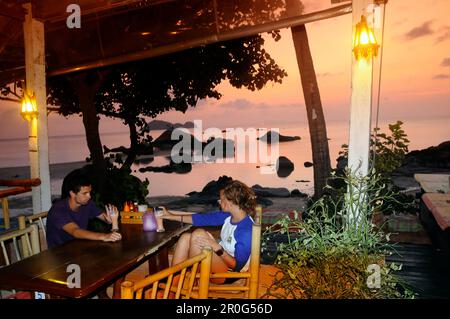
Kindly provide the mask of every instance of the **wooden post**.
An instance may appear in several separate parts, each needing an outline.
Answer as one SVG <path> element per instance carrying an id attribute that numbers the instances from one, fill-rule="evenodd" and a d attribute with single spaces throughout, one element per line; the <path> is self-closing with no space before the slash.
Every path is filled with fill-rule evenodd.
<path id="1" fill-rule="evenodd" d="M 2 207 L 3 213 L 4 225 L 5 229 L 9 229 L 10 227 L 10 223 L 9 208 L 8 201 L 6 197 L 4 198 L 2 198 Z"/>
<path id="2" fill-rule="evenodd" d="M 39 113 L 37 118 L 30 120 L 29 125 L 29 146 L 30 172 L 31 178 L 40 178 L 41 185 L 32 188 L 33 210 L 34 214 L 49 210 L 51 206 L 50 177 L 49 171 L 48 148 L 47 113 L 46 100 L 47 96 L 46 91 L 45 58 L 44 24 L 40 21 L 33 19 L 31 2 L 23 5 L 27 12 L 23 25 L 24 35 L 25 56 L 26 78 L 26 90 L 29 95 L 34 94 Z"/>
<path id="3" fill-rule="evenodd" d="M 201 299 L 208 299 L 209 289 L 210 276 L 211 268 L 212 254 L 212 250 L 210 247 L 206 247 L 202 249 L 202 253 L 207 254 L 207 257 L 201 261 L 200 267 L 200 271 L 199 290 L 198 297 Z"/>
<path id="4" fill-rule="evenodd" d="M 348 168 L 356 175 L 364 176 L 368 175 L 369 163 L 370 139 L 371 127 L 372 80 L 373 68 L 373 58 L 356 60 L 356 59 L 351 51 L 352 57 L 351 103 L 350 118 L 349 145 L 348 154 Z M 353 0 L 352 4 L 353 20 L 352 24 L 353 34 L 355 34 L 356 25 L 360 20 L 363 14 L 367 16 L 369 5 L 374 2 L 370 0 Z M 361 219 L 360 213 L 355 209 L 349 208 L 348 215 L 348 219 L 351 225 L 358 224 Z"/>
<path id="5" fill-rule="evenodd" d="M 257 205 L 255 209 L 255 213 L 254 220 L 255 224 L 257 224 L 261 225 L 262 223 L 262 207 L 261 205 Z"/>
<path id="6" fill-rule="evenodd" d="M 21 236 L 21 245 L 23 257 L 25 258 L 30 256 L 31 252 L 28 251 L 27 244 L 25 236 L 28 236 L 27 235 L 23 236 Z M 19 215 L 18 218 L 19 229 L 21 230 L 26 228 L 26 220 L 24 215 Z"/>
<path id="7" fill-rule="evenodd" d="M 352 82 L 351 101 L 350 124 L 348 166 L 354 171 L 367 176 L 369 163 L 369 153 L 371 124 L 372 83 L 372 75 L 373 71 L 372 60 L 368 61 L 364 59 L 357 61 L 352 52 Z M 355 32 L 355 26 L 360 20 L 362 14 L 367 14 L 366 9 L 371 1 L 369 0 L 356 0 L 352 2 L 353 10 L 353 35 Z"/>

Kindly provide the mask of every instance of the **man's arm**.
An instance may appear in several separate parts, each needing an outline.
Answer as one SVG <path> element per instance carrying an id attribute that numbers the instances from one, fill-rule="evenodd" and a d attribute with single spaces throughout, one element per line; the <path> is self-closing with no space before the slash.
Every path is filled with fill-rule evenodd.
<path id="1" fill-rule="evenodd" d="M 68 223 L 63 226 L 63 230 L 65 231 L 74 237 L 79 239 L 98 240 L 104 241 L 107 242 L 111 242 L 116 241 L 121 239 L 121 237 L 120 233 L 115 232 L 109 233 L 102 233 L 94 232 L 80 228 L 76 223 L 72 222 Z"/>
<path id="2" fill-rule="evenodd" d="M 106 212 L 103 212 L 99 215 L 95 217 L 97 218 L 104 222 L 108 224 L 111 224 L 111 222 L 107 219 L 106 214 Z"/>

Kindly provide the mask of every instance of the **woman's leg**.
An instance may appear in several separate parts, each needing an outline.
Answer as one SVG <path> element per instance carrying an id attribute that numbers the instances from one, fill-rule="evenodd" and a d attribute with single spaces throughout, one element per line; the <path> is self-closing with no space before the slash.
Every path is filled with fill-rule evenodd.
<path id="1" fill-rule="evenodd" d="M 188 259 L 189 257 L 190 243 L 191 237 L 191 233 L 183 233 L 178 241 L 176 245 L 175 250 L 172 261 L 171 266 L 175 265 L 184 261 Z"/>
<path id="2" fill-rule="evenodd" d="M 204 229 L 197 229 L 191 234 L 190 238 L 189 253 L 189 258 L 194 256 L 200 254 L 202 248 L 194 244 L 196 237 L 203 236 L 209 238 L 209 236 Z M 212 273 L 221 272 L 226 272 L 230 269 L 228 267 L 221 257 L 213 253 L 212 258 L 211 271 Z M 211 282 L 219 284 L 224 282 L 224 279 L 211 279 Z"/>

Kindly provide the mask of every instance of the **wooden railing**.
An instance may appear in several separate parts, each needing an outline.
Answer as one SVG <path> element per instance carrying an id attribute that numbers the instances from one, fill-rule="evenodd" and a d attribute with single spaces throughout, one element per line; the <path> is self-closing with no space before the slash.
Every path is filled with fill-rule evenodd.
<path id="1" fill-rule="evenodd" d="M 6 186 L 11 188 L 4 189 L 0 189 L 0 197 L 2 205 L 3 212 L 4 226 L 0 226 L 6 229 L 10 229 L 10 221 L 9 210 L 8 197 L 14 195 L 30 192 L 32 187 L 41 185 L 41 181 L 38 177 L 34 179 L 26 179 L 8 180 L 0 179 L 0 186 Z"/>

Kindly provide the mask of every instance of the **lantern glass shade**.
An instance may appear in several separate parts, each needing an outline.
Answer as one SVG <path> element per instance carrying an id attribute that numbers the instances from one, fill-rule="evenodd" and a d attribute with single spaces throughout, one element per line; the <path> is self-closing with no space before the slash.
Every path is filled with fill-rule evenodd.
<path id="1" fill-rule="evenodd" d="M 38 112 L 36 102 L 34 95 L 29 95 L 25 93 L 24 97 L 22 98 L 21 107 L 21 116 L 26 120 L 30 120 L 37 117 L 38 116 Z"/>
<path id="2" fill-rule="evenodd" d="M 377 42 L 374 34 L 373 29 L 368 26 L 367 21 L 364 15 L 361 16 L 361 21 L 356 25 L 355 32 L 353 40 L 353 52 L 356 60 L 360 60 L 362 58 L 369 60 L 370 59 L 377 56 L 379 46 Z"/>

